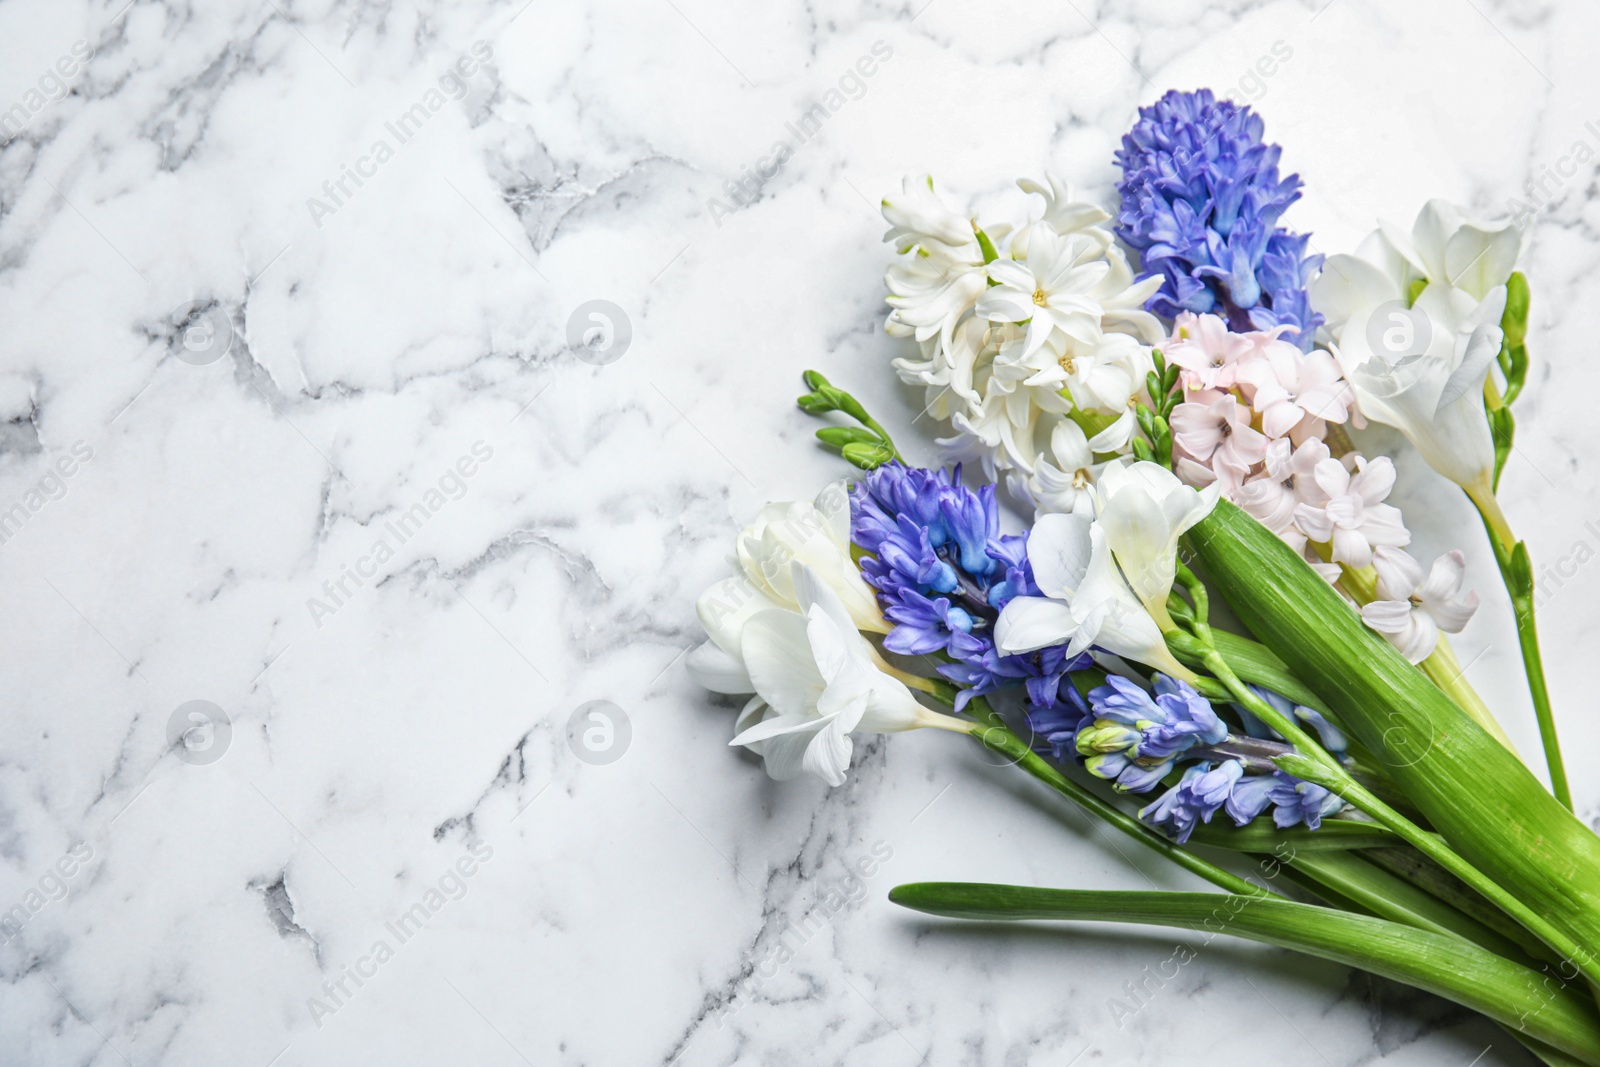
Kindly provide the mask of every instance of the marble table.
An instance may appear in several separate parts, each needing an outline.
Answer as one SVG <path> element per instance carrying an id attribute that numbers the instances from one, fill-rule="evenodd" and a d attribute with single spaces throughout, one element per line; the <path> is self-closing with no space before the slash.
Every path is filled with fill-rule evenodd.
<path id="1" fill-rule="evenodd" d="M 1379 215 L 1405 223 L 1434 194 L 1496 214 L 1527 201 L 1535 363 L 1504 495 L 1537 558 L 1558 569 L 1542 618 L 1581 816 L 1600 811 L 1600 730 L 1589 706 L 1600 524 L 1588 390 L 1600 384 L 1583 311 L 1598 305 L 1599 15 L 1588 4 L 1477 0 L 1250 2 L 738 4 L 705 0 L 360 3 L 7 0 L 0 8 L 0 360 L 0 919 L 0 1061 L 9 1064 L 684 1064 L 1525 1064 L 1532 1061 L 1494 1026 L 1432 997 L 1265 947 L 1219 941 L 1174 965 L 1179 933 L 1131 928 L 991 929 L 922 919 L 885 901 L 894 883 L 939 877 L 1109 888 L 1193 886 L 954 736 L 907 735 L 861 744 L 849 785 L 776 784 L 727 743 L 735 707 L 695 688 L 681 662 L 698 635 L 692 599 L 725 569 L 733 532 L 767 499 L 807 498 L 842 470 L 792 403 L 810 366 L 866 398 L 916 459 L 933 462 L 935 430 L 887 367 L 901 348 L 882 333 L 880 196 L 927 170 L 962 204 L 1020 204 L 1012 180 L 1053 170 L 1109 204 L 1114 143 L 1138 106 L 1168 88 L 1208 85 L 1254 102 L 1309 192 L 1289 217 L 1324 253 L 1351 249 Z M 1468 508 L 1408 456 L 1399 493 L 1425 552 L 1464 546 L 1486 606 L 1459 643 L 1463 661 L 1525 751 L 1538 748 L 1502 594 Z M 610 323 L 606 359 L 577 359 L 568 337 Z"/>

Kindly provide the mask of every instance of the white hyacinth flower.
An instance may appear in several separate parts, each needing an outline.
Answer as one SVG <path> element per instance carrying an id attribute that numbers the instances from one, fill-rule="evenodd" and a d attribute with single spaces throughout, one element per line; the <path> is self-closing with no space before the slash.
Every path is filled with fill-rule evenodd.
<path id="1" fill-rule="evenodd" d="M 1050 459 L 1050 438 L 1067 413 L 1082 414 L 1099 452 L 1125 453 L 1136 426 L 1128 404 L 1139 394 L 1152 364 L 1150 347 L 1165 335 L 1158 319 L 1143 308 L 1161 278 L 1135 279 L 1134 269 L 1112 234 L 1109 214 L 1096 205 L 1074 200 L 1068 188 L 1052 175 L 1047 185 L 1025 180 L 1018 186 L 1044 199 L 1044 213 L 1014 231 L 1006 224 L 984 225 L 982 244 L 977 226 L 940 201 L 927 177 L 908 179 L 901 194 L 887 199 L 883 213 L 892 226 L 886 236 L 904 254 L 888 272 L 890 334 L 917 340 L 921 352 L 894 361 L 901 379 L 925 389 L 925 412 L 950 422 L 954 433 L 939 440 L 949 459 L 974 462 L 1023 497 L 1039 463 Z"/>
<path id="2" fill-rule="evenodd" d="M 1398 548 L 1380 547 L 1373 552 L 1373 564 L 1377 572 L 1376 599 L 1360 608 L 1363 620 L 1371 628 L 1383 634 L 1412 664 L 1428 659 L 1438 644 L 1440 632 L 1460 633 L 1479 605 L 1477 592 L 1460 593 L 1465 577 L 1465 556 L 1459 549 L 1437 557 L 1425 578 L 1421 565 L 1408 553 Z"/>

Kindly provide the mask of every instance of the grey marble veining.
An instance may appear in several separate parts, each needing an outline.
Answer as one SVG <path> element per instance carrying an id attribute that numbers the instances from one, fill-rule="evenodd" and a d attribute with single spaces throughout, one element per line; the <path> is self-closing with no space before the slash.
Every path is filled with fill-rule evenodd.
<path id="1" fill-rule="evenodd" d="M 1111 926 L 1049 931 L 923 921 L 885 902 L 894 883 L 942 877 L 1118 889 L 1192 885 L 952 736 L 905 735 L 862 745 L 848 785 L 776 784 L 726 743 L 736 708 L 693 687 L 680 659 L 697 637 L 692 598 L 723 571 L 732 533 L 767 499 L 807 498 L 841 471 L 792 402 L 812 366 L 869 401 L 912 457 L 932 461 L 934 429 L 887 366 L 902 349 L 883 333 L 880 196 L 928 170 L 958 202 L 1016 203 L 1012 179 L 1053 169 L 1109 205 L 1113 146 L 1138 106 L 1168 88 L 1207 85 L 1253 100 L 1308 192 L 1291 217 L 1322 252 L 1349 250 L 1379 215 L 1404 222 L 1436 194 L 1494 213 L 1530 201 L 1534 367 L 1504 494 L 1536 557 L 1560 569 L 1541 621 L 1581 815 L 1600 816 L 1600 732 L 1587 704 L 1600 512 L 1593 461 L 1594 342 L 1582 324 L 1599 299 L 1597 14 L 1584 5 L 1477 0 L 1262 2 L 735 4 L 696 0 L 440 4 L 5 0 L 0 13 L 0 436 L 0 691 L 0 910 L 14 917 L 0 951 L 0 1062 L 22 1064 L 1061 1064 L 1527 1064 L 1529 1059 L 1487 1022 L 1399 986 L 1260 946 L 1218 941 L 1179 956 L 1179 933 Z M 1398 492 L 1424 553 L 1462 545 L 1486 604 L 1457 647 L 1522 749 L 1538 751 L 1503 598 L 1472 514 L 1411 456 Z M 568 719 L 593 699 L 622 708 L 632 733 L 619 760 L 592 765 L 573 755 Z M 632 340 L 616 362 L 591 366 L 567 347 L 574 312 L 598 299 L 620 308 Z M 805 118 L 863 55 L 888 56 L 804 137 Z M 196 700 L 226 713 L 197 750 L 171 745 Z"/>

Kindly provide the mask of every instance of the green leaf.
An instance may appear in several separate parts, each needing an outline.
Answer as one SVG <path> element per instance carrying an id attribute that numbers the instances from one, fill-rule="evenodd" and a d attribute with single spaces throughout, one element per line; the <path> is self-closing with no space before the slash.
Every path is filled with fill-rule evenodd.
<path id="1" fill-rule="evenodd" d="M 1529 938 L 1518 924 L 1436 863 L 1409 846 L 1401 845 L 1394 847 L 1376 847 L 1363 850 L 1363 858 L 1451 905 L 1507 938 L 1524 946 L 1527 951 L 1553 959 L 1559 958 L 1539 943 Z"/>
<path id="2" fill-rule="evenodd" d="M 1173 927 L 1214 935 L 1223 934 L 1287 948 L 1412 985 L 1480 1012 L 1516 1033 L 1544 1042 L 1584 1063 L 1600 1064 L 1600 1020 L 1590 999 L 1575 985 L 1562 986 L 1544 973 L 1513 963 L 1458 937 L 1417 929 L 1381 919 L 1267 897 L 1198 893 L 1079 891 L 961 883 L 916 883 L 897 887 L 889 893 L 890 901 L 921 912 L 964 919 L 1126 922 Z"/>
<path id="3" fill-rule="evenodd" d="M 1235 851 L 1273 853 L 1281 849 L 1303 852 L 1335 851 L 1394 845 L 1400 841 L 1391 831 L 1376 823 L 1340 818 L 1327 818 L 1322 821 L 1320 829 L 1314 831 L 1302 826 L 1285 829 L 1276 828 L 1269 820 L 1256 820 L 1243 827 L 1219 824 L 1197 826 L 1190 840 L 1194 843 Z"/>
<path id="4" fill-rule="evenodd" d="M 1533 963 L 1516 944 L 1425 891 L 1372 864 L 1359 852 L 1310 852 L 1291 846 L 1279 850 L 1270 860 L 1290 865 L 1317 885 L 1331 890 L 1342 898 L 1381 918 L 1441 934 L 1460 936 L 1495 954 L 1527 965 Z"/>
<path id="5" fill-rule="evenodd" d="M 1151 445 L 1143 438 L 1136 437 L 1131 440 L 1131 445 L 1136 458 L 1141 461 L 1153 461 L 1154 455 Z"/>
<path id="6" fill-rule="evenodd" d="M 1381 637 L 1288 545 L 1230 502 L 1222 501 L 1186 538 L 1214 586 L 1241 621 L 1271 649 L 1294 675 L 1324 699 L 1340 725 L 1360 741 L 1454 850 L 1532 910 L 1581 945 L 1600 946 L 1600 839 L 1556 800 L 1521 762 Z"/>
<path id="7" fill-rule="evenodd" d="M 874 443 L 858 443 L 845 444 L 841 451 L 844 458 L 855 466 L 865 470 L 871 470 L 891 460 L 894 456 L 892 449 L 880 442 Z"/>

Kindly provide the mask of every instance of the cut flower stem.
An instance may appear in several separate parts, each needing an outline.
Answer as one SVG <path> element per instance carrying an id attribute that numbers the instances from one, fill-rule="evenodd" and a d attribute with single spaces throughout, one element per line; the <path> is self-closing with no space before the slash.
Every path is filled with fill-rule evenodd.
<path id="1" fill-rule="evenodd" d="M 1076 803 L 1088 813 L 1097 817 L 1180 866 L 1230 893 L 1254 897 L 1273 896 L 1269 891 L 1186 850 L 1071 778 L 1033 750 L 1030 745 L 1009 728 L 983 698 L 977 697 L 968 702 L 966 709 L 976 719 L 970 734 L 987 748 L 1007 757 L 1029 774 Z"/>
<path id="2" fill-rule="evenodd" d="M 1570 789 L 1562 757 L 1538 642 L 1534 597 L 1534 577 L 1526 546 L 1516 539 L 1491 487 L 1481 485 L 1467 488 L 1466 492 L 1482 518 L 1494 551 L 1504 583 L 1512 601 L 1521 653 L 1540 734 L 1553 794 L 1569 810 L 1574 809 Z"/>

